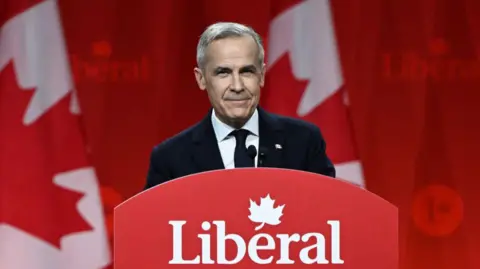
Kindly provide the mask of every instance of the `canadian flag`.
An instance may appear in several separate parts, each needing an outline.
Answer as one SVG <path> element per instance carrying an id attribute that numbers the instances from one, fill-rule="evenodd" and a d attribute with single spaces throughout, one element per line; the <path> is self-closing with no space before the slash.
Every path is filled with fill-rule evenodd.
<path id="1" fill-rule="evenodd" d="M 303 1 L 279 0 L 272 3 L 274 16 L 269 29 L 267 56 L 267 87 L 263 105 L 271 111 L 290 116 L 304 119 L 319 126 L 327 143 L 327 153 L 334 163 L 337 171 L 337 177 L 365 188 L 362 167 L 357 157 L 348 115 L 348 97 L 343 88 L 342 70 L 337 47 L 334 27 L 329 0 L 307 0 Z"/>
<path id="2" fill-rule="evenodd" d="M 80 111 L 74 93 L 56 0 L 33 1 L 4 0 L 0 14 L 0 234 L 0 269 L 100 269 L 110 264 L 110 252 L 106 234 L 98 185 L 94 170 L 88 163 L 84 144 L 78 119 Z"/>

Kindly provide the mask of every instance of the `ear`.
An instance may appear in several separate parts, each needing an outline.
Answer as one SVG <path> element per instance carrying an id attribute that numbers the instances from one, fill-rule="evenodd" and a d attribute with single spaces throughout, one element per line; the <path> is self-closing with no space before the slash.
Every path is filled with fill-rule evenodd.
<path id="1" fill-rule="evenodd" d="M 195 77 L 199 88 L 202 90 L 205 90 L 206 88 L 206 84 L 205 77 L 201 69 L 197 67 L 195 67 L 194 70 Z"/>
<path id="2" fill-rule="evenodd" d="M 261 69 L 260 78 L 260 86 L 263 87 L 264 87 L 265 82 L 265 78 L 266 64 L 264 63 Z"/>

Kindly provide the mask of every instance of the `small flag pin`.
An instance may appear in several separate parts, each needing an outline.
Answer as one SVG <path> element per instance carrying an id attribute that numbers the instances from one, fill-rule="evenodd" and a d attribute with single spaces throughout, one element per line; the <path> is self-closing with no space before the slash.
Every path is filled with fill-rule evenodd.
<path id="1" fill-rule="evenodd" d="M 278 149 L 282 149 L 282 146 L 279 144 L 275 144 L 275 148 Z"/>

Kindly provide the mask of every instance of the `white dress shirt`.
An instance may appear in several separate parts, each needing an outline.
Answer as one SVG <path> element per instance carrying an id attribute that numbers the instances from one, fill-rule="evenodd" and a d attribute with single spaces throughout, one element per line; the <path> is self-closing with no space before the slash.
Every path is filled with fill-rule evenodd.
<path id="1" fill-rule="evenodd" d="M 215 113 L 215 111 L 213 108 L 211 118 L 213 127 L 223 162 L 226 169 L 230 169 L 235 168 L 234 159 L 234 153 L 236 145 L 236 140 L 234 136 L 229 134 L 236 129 L 228 125 L 219 120 Z M 246 145 L 247 149 L 250 145 L 254 145 L 257 150 L 257 154 L 255 158 L 254 163 L 255 167 L 257 167 L 258 154 L 259 146 L 259 127 L 258 112 L 256 109 L 251 117 L 241 129 L 245 129 L 251 132 L 246 139 Z"/>

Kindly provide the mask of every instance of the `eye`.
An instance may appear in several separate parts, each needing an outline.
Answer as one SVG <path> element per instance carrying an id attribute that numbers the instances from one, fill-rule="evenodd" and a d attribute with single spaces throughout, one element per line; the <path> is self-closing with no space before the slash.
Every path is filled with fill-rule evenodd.
<path id="1" fill-rule="evenodd" d="M 253 66 L 248 66 L 243 68 L 242 68 L 240 72 L 243 74 L 249 74 L 247 75 L 254 74 L 256 73 L 256 68 Z"/>
<path id="2" fill-rule="evenodd" d="M 224 76 L 232 72 L 231 71 L 231 70 L 227 68 L 217 68 L 214 73 L 216 75 Z"/>
<path id="3" fill-rule="evenodd" d="M 255 71 L 250 69 L 248 70 L 244 70 L 240 73 L 243 75 L 250 76 L 255 74 Z"/>

